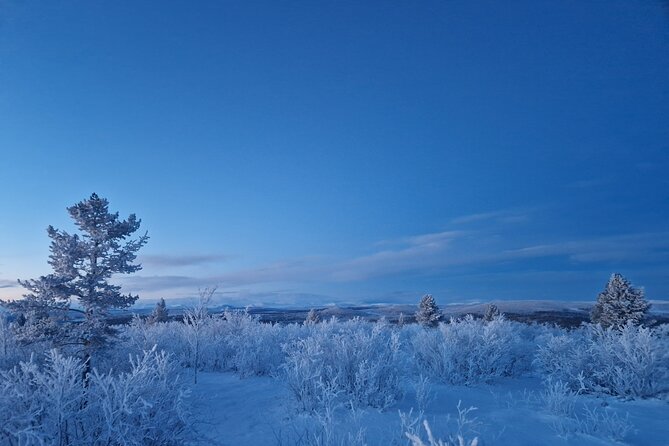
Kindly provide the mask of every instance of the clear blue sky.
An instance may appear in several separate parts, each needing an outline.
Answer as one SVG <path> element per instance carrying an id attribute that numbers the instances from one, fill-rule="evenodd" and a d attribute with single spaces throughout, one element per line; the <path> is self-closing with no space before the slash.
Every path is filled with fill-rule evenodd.
<path id="1" fill-rule="evenodd" d="M 0 2 L 0 298 L 21 295 L 14 280 L 49 273 L 47 225 L 71 229 L 65 208 L 97 191 L 123 216 L 135 212 L 152 238 L 142 254 L 144 270 L 123 280 L 126 289 L 145 298 L 191 296 L 201 286 L 218 285 L 222 297 L 234 303 L 416 302 L 423 293 L 433 293 L 439 303 L 500 299 L 594 299 L 612 272 L 622 272 L 653 299 L 669 299 L 669 7 L 664 2 L 440 1 L 245 1 L 179 2 L 17 1 Z"/>

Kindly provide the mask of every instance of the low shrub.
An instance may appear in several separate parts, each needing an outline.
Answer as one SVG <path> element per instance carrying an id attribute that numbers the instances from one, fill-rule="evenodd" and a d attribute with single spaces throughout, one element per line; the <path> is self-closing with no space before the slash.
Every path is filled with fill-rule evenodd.
<path id="1" fill-rule="evenodd" d="M 524 369 L 529 361 L 527 348 L 521 348 L 525 344 L 521 338 L 519 324 L 507 320 L 502 316 L 497 316 L 488 322 L 468 315 L 461 319 L 451 319 L 449 323 L 441 323 L 437 329 L 418 330 L 413 337 L 412 346 L 416 366 L 421 373 L 425 373 L 439 381 L 455 384 L 469 385 L 481 382 L 487 382 L 497 377 L 514 375 Z"/>
<path id="2" fill-rule="evenodd" d="M 129 372 L 101 374 L 94 370 L 85 386 L 82 375 L 83 365 L 79 359 L 62 355 L 54 349 L 49 352 L 42 367 L 33 360 L 23 362 L 11 369 L 0 373 L 0 419 L 4 420 L 0 427 L 0 439 L 4 444 L 35 445 L 49 444 L 70 445 L 124 445 L 179 445 L 189 438 L 186 404 L 186 393 L 174 371 L 173 365 L 168 355 L 153 349 L 131 359 Z"/>

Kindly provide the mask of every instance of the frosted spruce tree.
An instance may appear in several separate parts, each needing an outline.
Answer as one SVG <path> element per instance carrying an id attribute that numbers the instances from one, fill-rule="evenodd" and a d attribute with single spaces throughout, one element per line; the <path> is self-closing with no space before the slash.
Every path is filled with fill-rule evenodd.
<path id="1" fill-rule="evenodd" d="M 149 318 L 149 323 L 155 323 L 166 322 L 169 320 L 169 316 L 165 301 L 162 297 L 156 304 Z"/>
<path id="2" fill-rule="evenodd" d="M 486 322 L 489 322 L 498 317 L 501 315 L 500 311 L 496 305 L 492 303 L 488 305 L 487 305 L 483 318 Z"/>
<path id="3" fill-rule="evenodd" d="M 629 321 L 636 325 L 640 324 L 651 305 L 645 300 L 643 290 L 638 288 L 633 287 L 629 281 L 619 273 L 615 273 L 610 278 L 604 290 L 598 295 L 597 302 L 593 308 L 591 315 L 591 319 L 593 323 L 598 323 L 605 327 L 621 327 Z"/>
<path id="4" fill-rule="evenodd" d="M 423 296 L 419 304 L 419 308 L 415 315 L 417 323 L 427 327 L 432 327 L 437 326 L 442 317 L 442 314 L 433 297 L 431 294 Z"/>
<path id="5" fill-rule="evenodd" d="M 22 300 L 7 306 L 14 312 L 20 314 L 25 322 L 22 328 L 24 335 L 36 338 L 48 337 L 53 341 L 64 339 L 63 343 L 80 345 L 88 368 L 92 352 L 103 346 L 114 333 L 106 321 L 110 310 L 130 307 L 139 296 L 121 294 L 121 286 L 110 284 L 108 280 L 115 274 L 131 274 L 141 269 L 141 265 L 134 263 L 137 251 L 148 241 L 146 234 L 135 239 L 130 238 L 140 227 L 140 222 L 133 213 L 125 220 L 119 220 L 119 213 L 109 213 L 107 200 L 94 193 L 88 198 L 67 209 L 81 234 L 72 234 L 49 225 L 47 232 L 51 239 L 49 263 L 54 271 L 51 275 L 19 282 L 30 291 Z M 79 323 L 57 320 L 59 316 L 65 317 L 67 311 L 80 311 L 84 319 Z M 69 309 L 70 300 L 75 298 L 80 308 Z"/>

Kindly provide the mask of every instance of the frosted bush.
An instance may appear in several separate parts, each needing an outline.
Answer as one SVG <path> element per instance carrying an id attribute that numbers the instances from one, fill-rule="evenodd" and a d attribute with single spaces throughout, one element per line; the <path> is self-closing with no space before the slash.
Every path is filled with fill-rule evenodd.
<path id="1" fill-rule="evenodd" d="M 194 368 L 197 361 L 198 370 L 218 371 L 229 370 L 234 371 L 243 376 L 264 375 L 275 375 L 286 360 L 282 345 L 295 339 L 306 336 L 310 333 L 309 329 L 296 324 L 286 326 L 262 323 L 256 318 L 244 311 L 235 311 L 227 310 L 221 315 L 207 315 L 199 320 L 197 325 L 174 321 L 166 323 L 153 324 L 136 317 L 124 332 L 125 343 L 133 351 L 137 352 L 157 346 L 158 350 L 164 350 L 171 353 L 183 367 Z"/>
<path id="2" fill-rule="evenodd" d="M 628 412 L 624 416 L 620 416 L 617 412 L 607 408 L 590 408 L 584 406 L 581 416 L 577 418 L 577 427 L 578 431 L 589 435 L 610 440 L 617 442 L 623 442 L 626 436 L 635 429 L 629 418 Z"/>
<path id="3" fill-rule="evenodd" d="M 158 352 L 154 349 L 139 356 L 130 358 L 131 371 L 117 375 L 93 373 L 91 381 L 86 410 L 96 430 L 89 429 L 92 435 L 87 439 L 91 444 L 108 445 L 180 445 L 187 436 L 187 425 L 185 405 L 186 390 L 182 388 L 168 355 L 164 352 Z"/>
<path id="4" fill-rule="evenodd" d="M 576 434 L 585 434 L 599 438 L 620 442 L 634 429 L 629 419 L 629 414 L 622 416 L 616 411 L 608 407 L 590 407 L 586 404 L 582 405 L 580 411 L 576 411 L 577 393 L 569 389 L 567 385 L 559 380 L 555 382 L 549 379 L 545 383 L 545 390 L 540 393 L 539 401 L 543 409 L 553 415 L 552 428 L 561 438 Z"/>
<path id="5" fill-rule="evenodd" d="M 284 347 L 286 358 L 283 368 L 286 382 L 301 409 L 308 411 L 316 410 L 320 405 L 324 390 L 340 392 L 343 399 L 353 405 L 368 406 L 382 409 L 386 408 L 401 396 L 400 375 L 400 345 L 397 333 L 384 323 L 371 324 L 357 320 L 341 323 L 332 321 L 310 326 L 312 331 L 310 336 L 287 343 Z"/>
<path id="6" fill-rule="evenodd" d="M 592 355 L 589 348 L 590 342 L 589 329 L 581 328 L 570 332 L 560 330 L 557 334 L 549 334 L 540 340 L 536 355 L 533 363 L 544 377 L 555 382 L 562 382 L 574 391 L 583 391 L 587 388 L 592 388 L 591 378 L 593 371 Z"/>
<path id="7" fill-rule="evenodd" d="M 573 417 L 575 412 L 574 411 L 576 393 L 569 389 L 568 385 L 560 380 L 556 381 L 549 379 L 545 384 L 545 389 L 540 394 L 540 401 L 542 402 L 542 406 L 549 412 L 555 415 L 569 417 Z"/>
<path id="8" fill-rule="evenodd" d="M 285 326 L 261 323 L 254 317 L 245 312 L 226 311 L 224 315 L 226 322 L 226 332 L 224 339 L 225 347 L 229 352 L 228 368 L 236 371 L 243 376 L 256 375 L 271 375 L 277 373 L 284 361 L 285 356 L 281 345 L 303 332 L 297 325 Z"/>
<path id="9" fill-rule="evenodd" d="M 318 399 L 320 392 L 318 380 L 323 372 L 323 368 L 325 361 L 323 347 L 320 341 L 314 337 L 309 337 L 305 339 L 299 339 L 286 346 L 287 359 L 284 365 L 285 377 L 285 381 L 300 409 L 304 411 L 314 411 L 318 406 Z"/>
<path id="10" fill-rule="evenodd" d="M 93 372 L 86 387 L 82 381 L 83 365 L 77 358 L 63 356 L 55 350 L 49 351 L 42 367 L 33 360 L 22 362 L 11 370 L 0 372 L 0 438 L 0 444 L 40 445 L 44 444 L 109 446 L 134 445 L 171 445 L 182 444 L 189 437 L 185 415 L 185 393 L 173 371 L 171 362 L 165 353 L 157 353 L 155 349 L 131 360 L 130 372 L 118 375 Z"/>
<path id="11" fill-rule="evenodd" d="M 150 350 L 155 346 L 157 351 L 164 351 L 170 353 L 175 360 L 184 367 L 190 365 L 190 348 L 183 323 L 178 321 L 174 321 L 162 323 L 151 323 L 145 319 L 134 317 L 131 323 L 127 326 L 120 328 L 123 341 L 119 347 L 117 354 L 125 362 L 129 351 L 136 354 L 146 350 Z M 205 342 L 212 342 L 208 340 Z"/>
<path id="12" fill-rule="evenodd" d="M 432 386 L 430 381 L 428 377 L 421 374 L 419 376 L 414 378 L 413 385 L 415 393 L 415 397 L 416 403 L 420 412 L 424 412 L 428 407 L 430 403 L 434 400 L 435 396 L 432 390 Z"/>
<path id="13" fill-rule="evenodd" d="M 507 320 L 503 316 L 499 316 L 488 322 L 475 319 L 470 315 L 460 319 L 451 319 L 450 323 L 441 323 L 438 330 L 420 330 L 415 333 L 412 343 L 417 369 L 443 382 L 467 385 L 489 381 L 496 377 L 512 375 L 525 367 L 528 361 L 527 350 L 522 348 L 523 344 L 518 324 Z"/>
<path id="14" fill-rule="evenodd" d="M 604 328 L 598 325 L 588 325 L 572 332 L 564 332 L 558 335 L 549 335 L 539 347 L 534 363 L 540 373 L 545 377 L 565 382 L 571 390 L 580 392 L 601 393 L 629 397 L 649 397 L 667 390 L 669 347 L 669 340 L 663 335 L 661 330 L 642 327 L 629 323 L 619 328 Z"/>
<path id="15" fill-rule="evenodd" d="M 593 372 L 596 390 L 600 390 L 610 394 L 631 397 L 649 397 L 667 389 L 667 380 L 668 376 L 667 363 L 669 352 L 667 338 L 662 339 L 650 329 L 629 322 L 619 329 L 611 328 L 605 329 L 598 325 L 591 327 L 591 340 L 590 349 L 593 359 L 597 366 Z"/>
<path id="16" fill-rule="evenodd" d="M 44 370 L 43 371 L 33 359 L 21 363 L 10 370 L 0 372 L 0 420 L 0 439 L 10 444 L 15 443 L 24 445 L 41 444 L 50 439 L 55 439 L 62 444 L 69 444 L 70 438 L 76 437 L 79 422 L 75 417 L 84 401 L 84 389 L 81 379 L 83 368 L 79 360 L 63 357 L 53 350 L 47 354 Z"/>
<path id="17" fill-rule="evenodd" d="M 423 420 L 423 426 L 427 435 L 427 442 L 423 441 L 416 425 L 416 420 L 411 420 L 411 414 L 404 414 L 400 412 L 400 416 L 404 426 L 408 418 L 410 420 L 408 424 L 409 429 L 404 433 L 410 442 L 411 446 L 476 446 L 480 443 L 477 436 L 470 440 L 466 439 L 468 433 L 473 432 L 475 427 L 480 424 L 477 419 L 470 414 L 478 409 L 472 406 L 467 408 L 462 406 L 461 401 L 459 401 L 457 407 L 457 433 L 449 436 L 447 440 L 437 439 L 433 433 L 431 428 L 427 420 Z"/>

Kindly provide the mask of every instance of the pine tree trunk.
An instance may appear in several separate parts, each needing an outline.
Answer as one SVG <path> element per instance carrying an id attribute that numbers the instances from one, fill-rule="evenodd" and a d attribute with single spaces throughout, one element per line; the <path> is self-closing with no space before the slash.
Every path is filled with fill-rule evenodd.
<path id="1" fill-rule="evenodd" d="M 92 370 L 91 363 L 91 355 L 89 350 L 89 346 L 85 346 L 84 357 L 84 361 L 83 365 L 84 365 L 82 373 L 82 381 L 84 388 L 88 388 L 90 384 L 90 375 Z"/>

